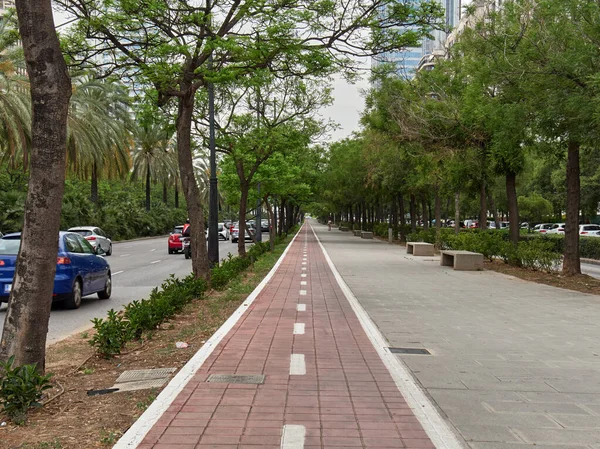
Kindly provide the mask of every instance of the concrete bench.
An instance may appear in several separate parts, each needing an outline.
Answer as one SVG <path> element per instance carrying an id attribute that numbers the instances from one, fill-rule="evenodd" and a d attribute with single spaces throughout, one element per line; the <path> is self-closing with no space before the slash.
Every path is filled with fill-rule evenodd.
<path id="1" fill-rule="evenodd" d="M 353 231 L 354 235 L 354 236 L 361 237 L 361 235 L 362 231 L 360 230 L 355 230 Z"/>
<path id="2" fill-rule="evenodd" d="M 340 225 L 339 230 L 345 232 L 349 231 L 349 228 L 347 227 L 341 226 Z"/>
<path id="3" fill-rule="evenodd" d="M 483 270 L 483 254 L 466 251 L 447 251 L 445 250 L 441 252 L 441 266 L 452 266 L 456 270 L 470 271 Z"/>
<path id="4" fill-rule="evenodd" d="M 434 245 L 429 243 L 423 242 L 407 242 L 406 244 L 407 254 L 411 254 L 415 256 L 434 256 Z"/>
<path id="5" fill-rule="evenodd" d="M 373 232 L 365 231 L 361 231 L 361 238 L 364 239 L 373 239 Z"/>

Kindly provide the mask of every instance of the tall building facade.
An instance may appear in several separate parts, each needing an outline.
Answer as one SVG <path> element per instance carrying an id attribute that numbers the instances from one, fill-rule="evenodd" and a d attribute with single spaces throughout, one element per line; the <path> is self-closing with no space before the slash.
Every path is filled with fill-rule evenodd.
<path id="1" fill-rule="evenodd" d="M 391 65 L 395 68 L 395 72 L 400 76 L 409 79 L 415 76 L 419 62 L 423 55 L 423 49 L 422 45 L 417 47 L 408 47 L 401 51 L 387 52 L 372 58 L 372 67 L 375 68 L 382 65 Z M 385 17 L 386 11 L 381 9 L 379 12 L 380 16 Z M 418 4 L 421 0 L 411 0 L 413 3 Z M 410 27 L 405 27 L 406 31 L 410 31 Z M 400 31 L 404 31 L 402 28 Z"/>
<path id="2" fill-rule="evenodd" d="M 444 29 L 439 29 L 433 30 L 431 38 L 425 38 L 419 47 L 409 47 L 402 51 L 384 53 L 372 59 L 373 68 L 383 64 L 393 64 L 399 76 L 409 79 L 414 77 L 424 61 L 432 60 L 432 55 L 437 56 L 444 48 L 444 44 L 448 35 L 460 22 L 464 6 L 470 4 L 472 0 L 438 0 L 445 11 Z M 413 0 L 416 4 L 421 0 Z"/>

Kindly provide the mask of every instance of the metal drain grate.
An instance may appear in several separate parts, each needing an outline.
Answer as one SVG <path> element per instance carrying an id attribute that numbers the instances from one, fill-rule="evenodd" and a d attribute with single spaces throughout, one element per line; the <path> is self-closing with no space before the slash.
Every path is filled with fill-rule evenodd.
<path id="1" fill-rule="evenodd" d="M 428 350 L 420 348 L 393 348 L 391 347 L 387 349 L 389 349 L 391 353 L 397 354 L 414 355 L 431 355 L 431 354 Z"/>
<path id="2" fill-rule="evenodd" d="M 116 381 L 112 388 L 122 392 L 125 391 L 132 391 L 144 389 L 160 388 L 166 384 L 171 374 L 176 371 L 176 368 L 161 368 L 157 369 L 132 370 L 123 372 Z"/>
<path id="3" fill-rule="evenodd" d="M 238 374 L 212 374 L 208 377 L 207 382 L 218 383 L 250 384 L 264 384 L 265 379 L 265 375 L 259 374 L 244 375 Z"/>
<path id="4" fill-rule="evenodd" d="M 120 383 L 138 381 L 142 381 L 154 379 L 161 379 L 168 378 L 172 373 L 176 371 L 176 368 L 161 368 L 157 369 L 153 369 L 131 370 L 126 371 L 122 373 L 116 381 L 116 383 Z"/>

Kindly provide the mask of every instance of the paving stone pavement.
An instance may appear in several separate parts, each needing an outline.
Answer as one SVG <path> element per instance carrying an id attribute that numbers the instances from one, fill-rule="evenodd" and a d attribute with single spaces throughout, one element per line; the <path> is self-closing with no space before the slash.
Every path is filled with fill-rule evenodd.
<path id="1" fill-rule="evenodd" d="M 392 347 L 427 348 L 432 355 L 399 355 L 442 412 L 464 438 L 465 444 L 474 449 L 600 449 L 600 296 L 589 295 L 532 283 L 490 271 L 462 272 L 439 266 L 439 257 L 407 257 L 404 247 L 375 240 L 364 240 L 311 222 L 313 227 L 341 275 Z"/>
<path id="2" fill-rule="evenodd" d="M 290 449 L 343 448 L 388 448 L 425 449 L 434 447 L 394 382 L 336 281 L 309 227 L 305 226 L 291 247 L 275 275 L 242 317 L 228 333 L 147 434 L 137 449 L 278 448 Z M 266 374 L 265 384 L 207 383 L 210 374 Z"/>

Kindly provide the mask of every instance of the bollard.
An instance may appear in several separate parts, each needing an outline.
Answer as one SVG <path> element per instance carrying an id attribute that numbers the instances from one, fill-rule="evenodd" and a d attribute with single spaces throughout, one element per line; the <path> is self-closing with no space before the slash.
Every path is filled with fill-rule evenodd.
<path id="1" fill-rule="evenodd" d="M 393 230 L 392 228 L 388 228 L 388 235 L 389 243 L 392 244 L 393 242 Z"/>

